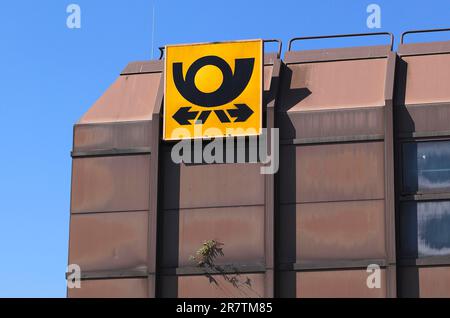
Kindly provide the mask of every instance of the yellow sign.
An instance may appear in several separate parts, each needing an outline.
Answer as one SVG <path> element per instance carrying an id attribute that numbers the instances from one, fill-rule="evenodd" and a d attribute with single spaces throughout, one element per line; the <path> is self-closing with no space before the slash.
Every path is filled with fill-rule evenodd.
<path id="1" fill-rule="evenodd" d="M 262 129 L 263 56 L 263 46 L 262 39 L 232 42 L 167 46 L 165 62 L 164 128 L 164 140 L 172 140 L 219 137 L 259 135 Z"/>

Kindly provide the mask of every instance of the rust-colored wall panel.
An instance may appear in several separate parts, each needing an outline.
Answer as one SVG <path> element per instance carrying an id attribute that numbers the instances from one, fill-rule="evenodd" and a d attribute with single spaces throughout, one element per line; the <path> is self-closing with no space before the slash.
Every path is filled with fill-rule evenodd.
<path id="1" fill-rule="evenodd" d="M 423 267 L 418 267 L 412 266 L 410 267 L 405 267 L 399 268 L 400 286 L 400 296 L 410 298 L 450 298 L 450 267 L 441 266 Z"/>
<path id="2" fill-rule="evenodd" d="M 225 274 L 229 278 L 237 278 L 238 282 L 236 287 L 232 282 L 227 281 L 223 275 L 214 275 L 209 277 L 203 276 L 178 276 L 178 278 L 174 276 L 166 276 L 162 278 L 162 297 L 197 298 L 257 298 L 264 297 L 264 288 L 265 274 L 250 274 L 242 273 L 240 274 Z"/>
<path id="3" fill-rule="evenodd" d="M 306 138 L 314 138 L 369 135 L 384 135 L 384 107 L 378 107 L 374 108 L 360 108 L 341 110 L 297 112 L 278 112 L 277 116 L 279 120 L 280 136 L 281 139 Z"/>
<path id="4" fill-rule="evenodd" d="M 447 298 L 450 297 L 450 267 L 424 267 L 419 269 L 419 277 L 420 297 L 443 297 Z"/>
<path id="5" fill-rule="evenodd" d="M 163 200 L 162 205 L 164 209 L 211 207 L 246 205 L 259 205 L 264 204 L 264 176 L 260 172 L 260 164 L 198 164 L 190 165 L 173 163 L 169 152 L 165 152 L 162 171 L 163 179 Z"/>
<path id="6" fill-rule="evenodd" d="M 92 151 L 99 150 L 122 149 L 126 149 L 146 147 L 150 147 L 151 131 L 151 121 L 140 121 L 142 122 L 100 124 L 76 125 L 74 131 L 74 151 Z"/>
<path id="7" fill-rule="evenodd" d="M 433 55 L 407 56 L 402 58 L 407 64 L 405 104 L 437 103 L 440 102 L 450 102 L 450 54 L 437 54 Z"/>
<path id="8" fill-rule="evenodd" d="M 205 241 L 213 239 L 224 244 L 223 246 L 224 256 L 216 258 L 216 264 L 264 264 L 264 206 L 250 206 L 249 207 L 194 209 L 175 211 L 177 210 L 163 211 L 163 233 L 162 262 L 163 266 L 170 267 L 195 266 L 194 262 L 189 260 L 190 255 L 195 256 L 197 251 Z"/>
<path id="9" fill-rule="evenodd" d="M 124 156 L 108 157 L 86 158 L 74 158 L 73 163 L 72 190 L 72 213 L 85 212 L 130 211 L 148 210 L 149 206 L 149 178 L 150 156 L 142 155 L 138 156 Z"/>
<path id="10" fill-rule="evenodd" d="M 112 85 L 99 99 L 78 122 L 79 124 L 109 122 L 128 121 L 149 120 L 151 119 L 156 100 L 157 93 L 161 82 L 161 73 L 152 73 L 150 74 L 128 75 L 119 77 Z"/>
<path id="11" fill-rule="evenodd" d="M 83 271 L 103 271 L 112 270 L 135 269 L 145 267 L 147 260 L 148 212 L 130 212 L 126 213 L 107 213 L 85 214 L 73 214 L 71 218 L 69 264 L 79 264 Z"/>
<path id="12" fill-rule="evenodd" d="M 71 298 L 143 298 L 147 297 L 148 282 L 146 278 L 137 278 L 133 279 L 112 279 L 90 280 L 81 281 L 81 289 L 68 289 L 68 297 Z"/>
<path id="13" fill-rule="evenodd" d="M 279 246 L 281 262 L 324 260 L 380 259 L 385 257 L 385 235 L 384 200 L 376 201 L 362 201 L 302 204 L 292 205 L 282 205 L 280 213 L 281 239 L 283 243 Z M 295 225 L 296 229 L 289 229 Z M 293 260 L 294 252 L 296 256 Z"/>
<path id="14" fill-rule="evenodd" d="M 367 271 L 363 269 L 361 270 L 346 270 L 324 271 L 319 271 L 297 272 L 297 297 L 302 298 L 382 298 L 386 297 L 386 279 L 385 270 L 381 270 L 381 288 L 368 289 L 366 282 L 370 273 L 365 272 Z"/>
<path id="15" fill-rule="evenodd" d="M 375 199 L 384 199 L 384 142 L 368 142 L 363 143 L 329 144 L 297 146 L 284 146 L 280 148 L 280 197 L 281 203 L 295 203 L 328 201 Z"/>
<path id="16" fill-rule="evenodd" d="M 429 132 L 450 131 L 450 105 L 437 105 L 426 105 L 402 106 L 396 106 L 398 127 L 399 133 Z"/>
<path id="17" fill-rule="evenodd" d="M 284 72 L 280 103 L 280 110 L 285 111 L 302 111 L 337 108 L 346 108 L 380 106 L 384 105 L 384 90 L 386 71 L 386 59 L 357 60 L 312 63 L 298 64 L 292 64 L 288 65 L 286 72 Z"/>

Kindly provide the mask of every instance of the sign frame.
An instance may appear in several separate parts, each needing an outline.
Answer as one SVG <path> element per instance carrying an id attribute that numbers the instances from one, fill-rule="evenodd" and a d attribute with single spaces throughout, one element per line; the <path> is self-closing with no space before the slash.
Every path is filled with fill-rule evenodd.
<path id="1" fill-rule="evenodd" d="M 247 39 L 227 41 L 198 42 L 193 43 L 169 44 L 164 46 L 165 53 L 164 62 L 163 80 L 164 84 L 163 113 L 163 125 L 162 140 L 168 142 L 173 142 L 185 140 L 209 140 L 217 138 L 229 138 L 253 136 L 261 136 L 263 132 L 264 94 L 264 65 L 265 67 L 264 58 L 264 40 L 260 38 L 258 39 Z M 241 43 L 244 42 L 261 42 L 260 58 L 261 64 L 259 72 L 260 72 L 260 85 L 261 89 L 259 94 L 260 102 L 260 106 L 259 131 L 254 134 L 235 134 L 231 135 L 205 136 L 194 136 L 183 138 L 166 138 L 166 106 L 167 100 L 166 96 L 167 88 L 167 76 L 168 58 L 167 60 L 168 52 L 168 47 L 174 47 L 197 46 L 203 45 L 224 44 Z"/>

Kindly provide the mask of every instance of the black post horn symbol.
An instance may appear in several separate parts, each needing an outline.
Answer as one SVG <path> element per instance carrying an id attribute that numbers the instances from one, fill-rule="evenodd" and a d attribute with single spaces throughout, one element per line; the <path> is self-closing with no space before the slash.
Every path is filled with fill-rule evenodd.
<path id="1" fill-rule="evenodd" d="M 255 58 L 244 58 L 235 60 L 235 68 L 234 75 L 228 63 L 220 57 L 211 55 L 203 57 L 195 61 L 189 68 L 186 74 L 186 78 L 183 77 L 183 67 L 182 63 L 173 63 L 173 76 L 175 84 L 178 90 L 183 97 L 190 102 L 198 106 L 207 107 L 211 107 L 220 106 L 229 103 L 237 98 L 244 90 L 247 86 L 251 78 L 253 71 Z M 222 71 L 223 79 L 221 86 L 216 91 L 209 93 L 205 93 L 199 90 L 195 84 L 195 77 L 198 71 L 206 65 L 214 65 Z M 253 112 L 246 104 L 239 104 L 238 109 L 233 109 L 231 113 L 229 111 L 230 116 L 237 118 L 235 121 L 244 121 L 241 119 L 250 117 Z M 186 107 L 182 107 L 173 117 L 176 121 L 183 125 L 189 124 L 189 119 L 193 119 L 194 115 L 186 111 Z M 227 122 L 224 117 L 222 116 L 218 118 L 223 122 Z M 246 113 L 243 115 L 236 113 L 241 110 Z M 186 119 L 185 113 L 189 115 Z M 179 112 L 183 109 L 183 114 Z"/>

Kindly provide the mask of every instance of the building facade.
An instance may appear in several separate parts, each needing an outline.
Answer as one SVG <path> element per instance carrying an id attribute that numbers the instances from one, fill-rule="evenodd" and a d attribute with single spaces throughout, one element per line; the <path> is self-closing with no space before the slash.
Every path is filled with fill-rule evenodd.
<path id="1" fill-rule="evenodd" d="M 277 53 L 264 53 L 264 128 L 279 128 L 279 172 L 274 175 L 260 173 L 261 163 L 203 164 L 175 164 L 170 155 L 174 142 L 164 142 L 161 137 L 164 90 L 164 59 L 130 63 L 114 83 L 74 126 L 69 263 L 81 266 L 81 289 L 67 289 L 70 297 L 450 297 L 450 42 L 400 44 L 396 53 L 392 50 L 393 36 L 385 34 L 391 42 L 387 45 L 316 50 L 292 50 L 291 45 L 311 38 L 292 39 L 283 58 Z M 199 266 L 192 258 L 206 241 L 220 242 L 223 254 L 216 258 L 213 267 Z M 379 269 L 380 287 L 368 288 L 369 265 Z"/>

